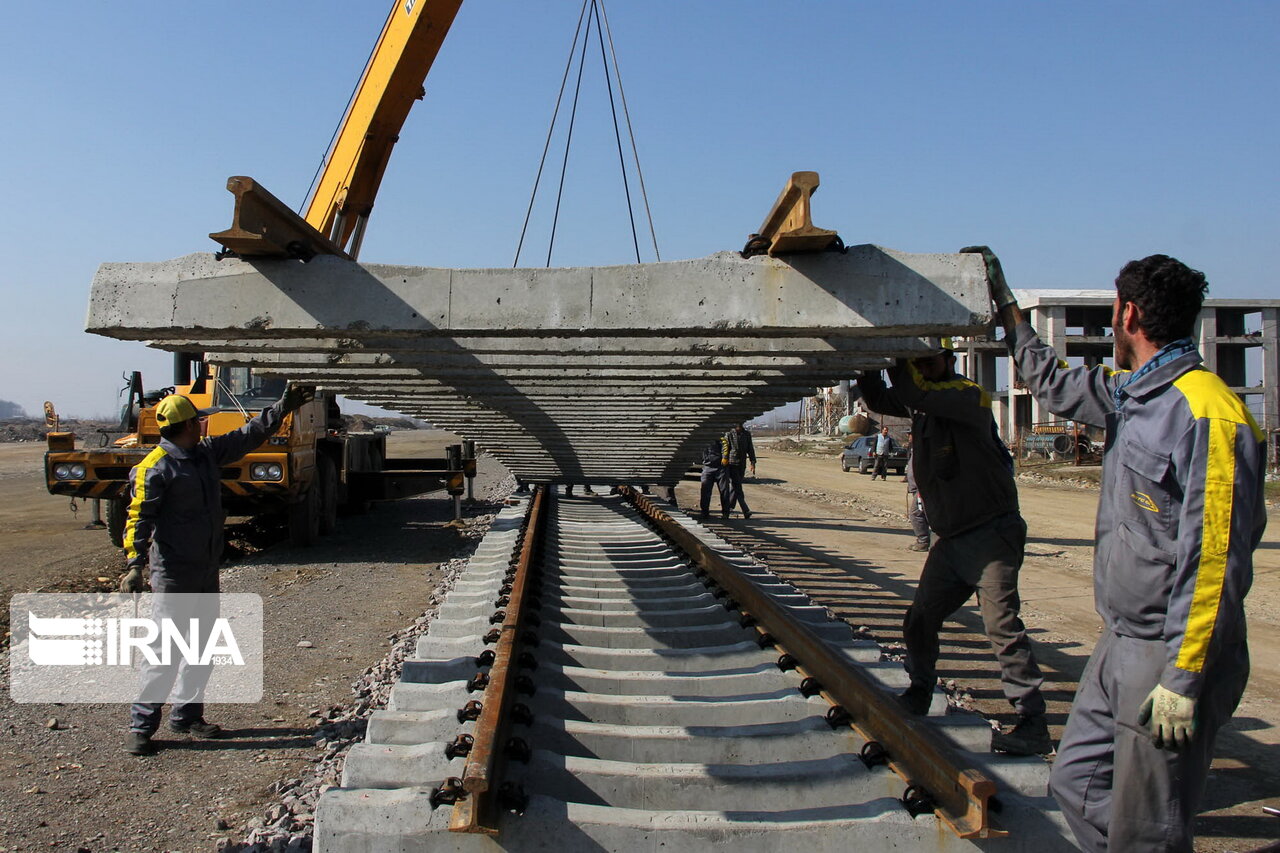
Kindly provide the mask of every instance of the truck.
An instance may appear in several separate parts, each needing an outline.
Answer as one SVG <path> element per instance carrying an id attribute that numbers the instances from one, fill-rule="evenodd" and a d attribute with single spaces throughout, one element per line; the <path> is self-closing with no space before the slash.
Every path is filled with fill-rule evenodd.
<path id="1" fill-rule="evenodd" d="M 322 393 L 285 418 L 279 431 L 238 462 L 222 468 L 223 503 L 229 515 L 285 514 L 291 543 L 306 546 L 335 529 L 340 508 L 360 513 L 374 501 L 391 500 L 443 489 L 454 498 L 455 519 L 461 516 L 461 495 L 470 491 L 476 468 L 474 443 L 449 446 L 445 458 L 388 458 L 385 432 L 347 432 L 334 394 Z M 225 367 L 179 355 L 173 387 L 144 392 L 140 373 L 132 373 L 119 429 L 123 436 L 99 448 L 77 447 L 74 433 L 49 431 L 44 466 L 49 493 L 104 502 L 106 527 L 112 543 L 121 548 L 130 494 L 129 473 L 161 439 L 154 406 L 169 393 L 186 395 L 196 407 L 216 409 L 208 418 L 208 436 L 234 431 L 282 396 L 288 381 L 282 377 L 263 375 L 247 367 Z"/>

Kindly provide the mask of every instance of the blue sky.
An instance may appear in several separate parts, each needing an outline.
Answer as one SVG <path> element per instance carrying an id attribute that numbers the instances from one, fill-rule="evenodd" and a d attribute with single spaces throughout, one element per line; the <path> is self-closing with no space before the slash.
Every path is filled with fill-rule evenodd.
<path id="1" fill-rule="evenodd" d="M 995 247 L 1015 287 L 1108 287 L 1124 261 L 1160 250 L 1206 271 L 1214 296 L 1280 297 L 1271 261 L 1280 233 L 1277 93 L 1280 89 L 1280 3 L 975 2 L 971 3 L 612 0 L 608 5 L 663 258 L 687 258 L 738 247 L 757 226 L 790 172 L 809 168 L 822 174 L 814 218 L 852 243 L 871 242 L 907 251 L 948 251 L 979 241 Z M 385 2 L 138 3 L 10 4 L 0 31 L 0 105 L 9 202 L 0 208 L 3 249 L 0 394 L 34 413 L 50 398 L 67 414 L 95 415 L 114 410 L 120 373 L 140 367 L 153 387 L 168 383 L 168 355 L 82 333 L 89 283 L 99 262 L 158 260 L 216 248 L 206 235 L 230 223 L 229 174 L 250 174 L 291 205 L 300 203 L 388 8 Z M 579 6 L 578 0 L 466 0 L 393 156 L 362 252 L 365 261 L 459 267 L 510 265 Z M 587 68 L 553 264 L 623 264 L 633 258 L 606 97 L 597 63 Z M 552 197 L 541 196 L 523 262 L 544 260 Z"/>

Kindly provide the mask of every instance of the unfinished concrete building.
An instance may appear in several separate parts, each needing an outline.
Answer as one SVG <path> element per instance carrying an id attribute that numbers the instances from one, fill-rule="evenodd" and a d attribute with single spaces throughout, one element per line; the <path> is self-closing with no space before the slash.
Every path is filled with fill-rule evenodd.
<path id="1" fill-rule="evenodd" d="M 1207 368 L 1218 373 L 1233 391 L 1240 395 L 1268 436 L 1270 462 L 1276 465 L 1280 415 L 1280 343 L 1277 338 L 1280 318 L 1280 299 L 1207 298 L 1196 325 L 1197 342 Z M 1114 290 L 1045 290 L 1015 290 L 1030 323 L 1051 346 L 1072 364 L 1112 363 L 1111 320 Z M 1002 434 L 1011 442 L 1019 431 L 1056 420 L 1023 387 L 1001 341 L 976 338 L 958 342 L 958 369 L 991 392 Z"/>

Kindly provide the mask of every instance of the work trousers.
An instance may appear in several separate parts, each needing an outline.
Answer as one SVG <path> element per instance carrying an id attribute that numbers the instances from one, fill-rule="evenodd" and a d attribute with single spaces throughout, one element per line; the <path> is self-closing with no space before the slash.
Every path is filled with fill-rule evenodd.
<path id="1" fill-rule="evenodd" d="M 727 501 L 728 497 L 722 482 L 722 468 L 703 465 L 700 481 L 700 510 L 702 514 L 709 514 L 711 498 L 713 490 L 719 490 L 721 509 L 722 513 L 727 514 L 729 509 Z"/>
<path id="2" fill-rule="evenodd" d="M 882 479 L 887 480 L 887 465 L 888 459 L 887 455 L 876 455 L 872 471 L 872 480 L 879 475 Z"/>
<path id="3" fill-rule="evenodd" d="M 1158 748 L 1137 724 L 1138 710 L 1160 679 L 1168 659 L 1168 648 L 1162 640 L 1140 640 L 1104 630 L 1082 677 L 1050 777 L 1050 791 L 1060 805 L 1080 847 L 1086 851 L 1193 851 L 1191 825 L 1201 800 L 1218 730 L 1230 719 L 1244 691 L 1249 671 L 1248 645 L 1241 641 L 1221 650 L 1205 665 L 1205 677 L 1196 715 L 1196 728 L 1188 749 L 1176 752 Z"/>
<path id="4" fill-rule="evenodd" d="M 909 490 L 907 494 L 908 512 L 908 519 L 917 542 L 922 545 L 928 546 L 931 540 L 931 536 L 925 511 L 917 490 Z"/>
<path id="5" fill-rule="evenodd" d="M 750 512 L 743 493 L 743 483 L 745 471 L 745 463 L 739 464 L 732 463 L 721 469 L 722 477 L 720 486 L 722 495 L 722 507 L 725 514 L 731 511 L 735 505 L 745 514 Z"/>
<path id="6" fill-rule="evenodd" d="M 1027 525 L 1017 513 L 1009 513 L 960 534 L 938 538 L 928 555 L 916 593 L 903 625 L 907 668 L 913 684 L 932 690 L 937 681 L 936 666 L 939 653 L 939 633 L 944 622 L 976 592 L 986 634 L 999 661 L 1005 697 L 1023 717 L 1044 713 L 1045 706 L 1040 690 L 1043 679 L 1032 652 L 1019 611 L 1018 575 L 1023 559 Z"/>
<path id="7" fill-rule="evenodd" d="M 130 707 L 130 731 L 152 734 L 159 728 L 164 701 L 171 698 L 173 705 L 170 714 L 170 724 L 187 725 L 202 719 L 204 711 L 203 697 L 213 666 L 187 663 L 175 650 L 168 664 L 152 664 L 144 660 L 140 667 L 139 700 Z M 156 572 L 151 572 L 152 596 L 151 618 L 158 622 L 166 618 L 174 620 L 186 637 L 189 620 L 197 619 L 199 648 L 204 649 L 218 613 L 216 598 L 182 594 L 192 592 L 215 593 L 219 591 L 217 573 L 215 568 L 209 576 L 197 581 L 186 579 L 179 581 Z M 161 644 L 157 641 L 151 647 L 159 657 Z"/>

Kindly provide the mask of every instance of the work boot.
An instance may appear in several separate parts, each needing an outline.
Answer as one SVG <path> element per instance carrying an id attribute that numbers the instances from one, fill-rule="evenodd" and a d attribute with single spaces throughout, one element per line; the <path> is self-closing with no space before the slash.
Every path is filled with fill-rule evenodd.
<path id="1" fill-rule="evenodd" d="M 906 690 L 897 697 L 899 704 L 912 714 L 922 716 L 927 715 L 932 704 L 933 690 L 922 684 L 912 683 Z"/>
<path id="2" fill-rule="evenodd" d="M 930 549 L 930 545 L 928 542 L 918 540 L 909 546 L 908 550 L 916 552 L 925 552 Z"/>
<path id="3" fill-rule="evenodd" d="M 583 492 L 586 495 L 596 495 L 595 490 L 591 487 L 592 486 L 588 484 L 584 485 Z"/>
<path id="4" fill-rule="evenodd" d="M 743 509 L 743 515 L 744 519 L 750 519 L 752 515 L 752 511 Z"/>
<path id="5" fill-rule="evenodd" d="M 222 737 L 223 732 L 220 726 L 206 722 L 202 718 L 190 723 L 176 723 L 171 720 L 168 725 L 171 731 L 181 734 L 189 734 L 202 739 L 217 739 Z"/>
<path id="6" fill-rule="evenodd" d="M 1053 745 L 1048 730 L 1044 713 L 1031 716 L 1023 716 L 1010 732 L 993 732 L 991 750 L 1013 755 L 1046 755 L 1053 751 Z"/>
<path id="7" fill-rule="evenodd" d="M 145 732 L 131 731 L 126 736 L 124 748 L 127 753 L 138 756 L 145 756 L 153 754 L 156 750 L 149 734 Z"/>

